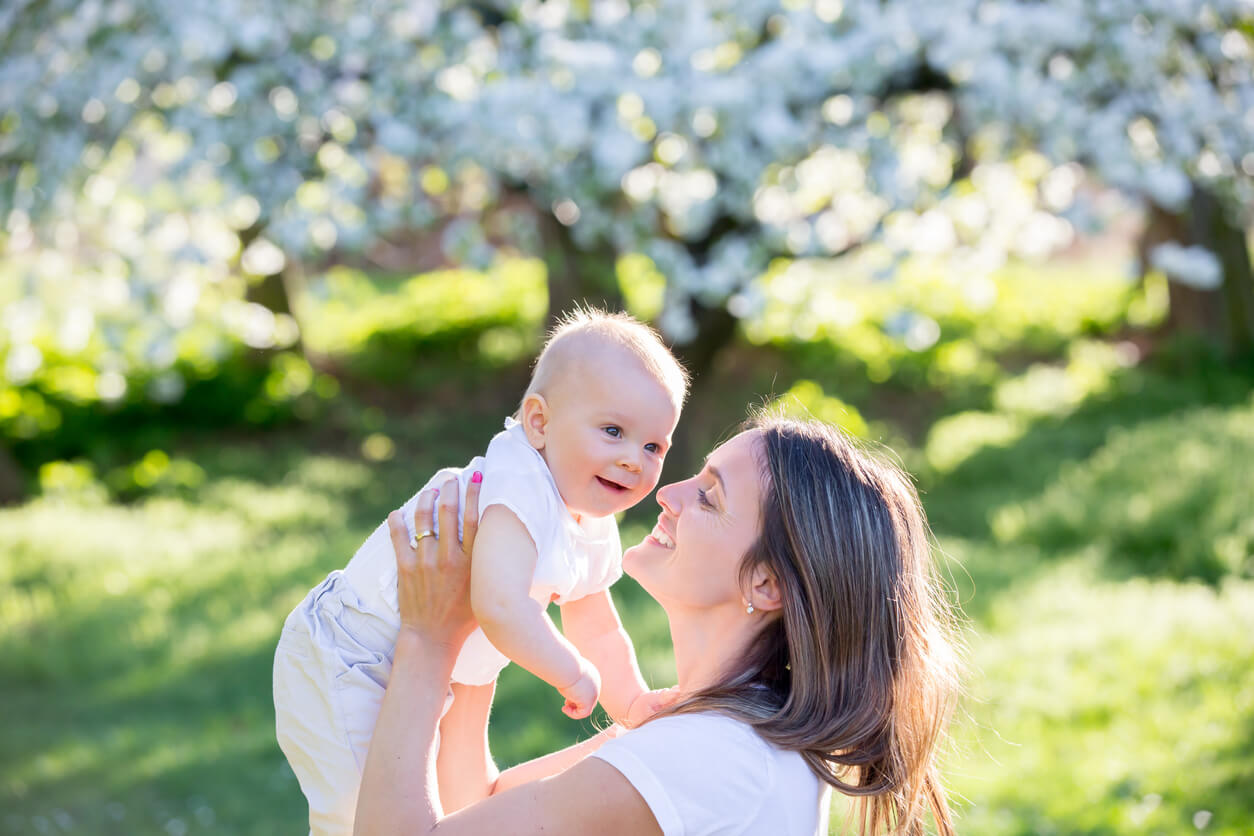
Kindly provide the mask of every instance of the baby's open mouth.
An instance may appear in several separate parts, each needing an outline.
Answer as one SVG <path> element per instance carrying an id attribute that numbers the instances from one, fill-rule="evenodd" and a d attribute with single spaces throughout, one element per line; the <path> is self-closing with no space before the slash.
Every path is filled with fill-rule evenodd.
<path id="1" fill-rule="evenodd" d="M 627 487 L 603 478 L 597 475 L 596 479 L 604 486 L 612 490 L 623 492 L 628 491 Z"/>

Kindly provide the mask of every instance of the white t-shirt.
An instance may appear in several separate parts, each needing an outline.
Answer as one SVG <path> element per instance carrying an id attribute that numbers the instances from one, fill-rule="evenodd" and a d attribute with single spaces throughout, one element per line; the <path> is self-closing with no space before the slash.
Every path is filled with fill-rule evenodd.
<path id="1" fill-rule="evenodd" d="M 603 759 L 622 773 L 645 800 L 665 836 L 730 836 L 734 834 L 770 834 L 774 836 L 827 836 L 829 789 L 812 772 L 798 753 L 779 749 L 765 742 L 749 725 L 721 714 L 703 713 L 659 718 L 604 744 L 592 756 Z"/>
<path id="2" fill-rule="evenodd" d="M 474 458 L 464 467 L 439 470 L 401 509 L 411 536 L 418 494 L 430 487 L 439 487 L 451 477 L 458 477 L 462 498 L 475 470 L 484 473 L 479 502 L 480 516 L 492 505 L 503 505 L 516 515 L 530 533 L 538 555 L 529 595 L 546 608 L 552 602 L 564 604 L 608 588 L 622 576 L 622 547 L 614 517 L 575 519 L 565 505 L 544 459 L 527 441 L 522 425 L 507 417 L 504 430 L 493 437 L 484 456 Z M 493 646 L 478 627 L 464 645 L 453 670 L 453 681 L 478 686 L 493 681 L 510 661 Z M 378 565 L 379 594 L 398 620 L 395 559 L 385 524 L 381 526 L 380 543 L 375 549 L 364 546 L 352 560 L 369 560 Z"/>

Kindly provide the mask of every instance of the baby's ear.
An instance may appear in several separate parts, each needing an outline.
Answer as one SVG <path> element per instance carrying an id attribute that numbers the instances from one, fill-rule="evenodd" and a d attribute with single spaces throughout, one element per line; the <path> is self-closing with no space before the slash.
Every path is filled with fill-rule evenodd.
<path id="1" fill-rule="evenodd" d="M 541 450 L 545 448 L 549 408 L 544 397 L 538 393 L 530 393 L 524 399 L 521 410 L 521 423 L 528 440 L 535 450 Z"/>

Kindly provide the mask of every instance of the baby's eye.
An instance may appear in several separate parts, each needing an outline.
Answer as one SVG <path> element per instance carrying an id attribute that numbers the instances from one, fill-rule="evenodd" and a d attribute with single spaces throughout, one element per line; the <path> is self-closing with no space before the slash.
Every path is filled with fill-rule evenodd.
<path id="1" fill-rule="evenodd" d="M 617 438 L 621 437 L 622 431 L 620 427 L 614 425 L 610 425 L 603 428 L 606 433 L 611 436 Z"/>
<path id="2" fill-rule="evenodd" d="M 660 446 L 656 443 L 649 443 L 645 445 L 645 449 L 649 452 L 654 453 L 660 452 Z"/>

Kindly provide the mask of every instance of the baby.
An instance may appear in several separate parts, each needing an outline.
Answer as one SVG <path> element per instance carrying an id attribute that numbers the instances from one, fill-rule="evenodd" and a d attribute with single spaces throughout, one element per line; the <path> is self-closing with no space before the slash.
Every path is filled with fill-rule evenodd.
<path id="1" fill-rule="evenodd" d="M 587 717 L 599 701 L 614 721 L 626 721 L 647 704 L 647 689 L 607 589 L 621 576 L 621 547 L 614 515 L 637 504 L 654 489 L 687 391 L 687 375 L 653 330 L 626 315 L 580 310 L 565 317 L 549 336 L 517 413 L 492 440 L 485 454 L 461 468 L 440 470 L 423 488 L 439 487 L 456 476 L 463 498 L 469 481 L 482 481 L 479 527 L 472 554 L 471 602 L 479 627 L 466 642 L 453 669 L 453 682 L 471 686 L 491 684 L 510 659 L 554 686 L 564 698 L 563 711 L 574 718 Z M 398 627 L 395 559 L 386 522 L 369 537 L 344 569 L 332 572 L 287 618 L 276 653 L 274 687 L 277 737 L 310 804 L 312 833 L 351 833 L 360 774 L 388 679 Z M 564 636 L 545 613 L 550 601 L 560 604 Z M 402 507 L 411 537 L 417 494 Z"/>

